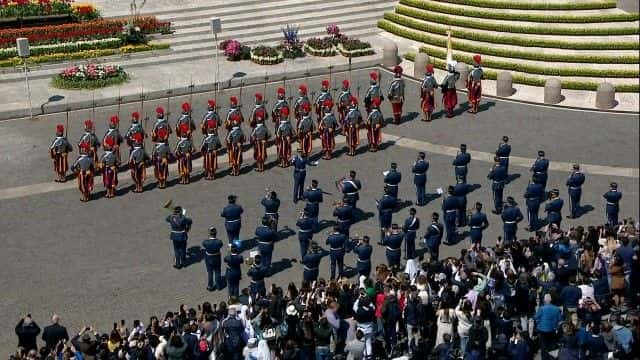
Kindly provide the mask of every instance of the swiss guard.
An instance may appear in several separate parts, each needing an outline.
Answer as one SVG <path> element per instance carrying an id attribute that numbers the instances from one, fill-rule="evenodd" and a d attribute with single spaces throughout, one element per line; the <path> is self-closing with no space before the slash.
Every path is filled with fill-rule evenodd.
<path id="1" fill-rule="evenodd" d="M 292 153 L 291 144 L 295 135 L 295 131 L 288 119 L 289 115 L 289 107 L 284 107 L 279 111 L 280 117 L 280 121 L 275 133 L 276 139 L 277 154 L 280 166 L 281 167 L 288 167 L 289 165 Z"/>
<path id="2" fill-rule="evenodd" d="M 78 147 L 82 143 L 88 143 L 90 148 L 90 152 L 89 156 L 91 156 L 95 165 L 96 163 L 97 165 L 98 159 L 97 149 L 100 147 L 100 143 L 94 131 L 95 130 L 94 126 L 93 121 L 89 120 L 85 120 L 84 124 L 85 126 L 85 133 L 81 137 L 78 143 Z"/>
<path id="3" fill-rule="evenodd" d="M 242 163 L 242 146 L 245 141 L 245 136 L 241 129 L 239 124 L 238 115 L 235 115 L 232 119 L 232 123 L 235 124 L 232 128 L 227 135 L 226 140 L 227 151 L 229 156 L 229 163 L 231 167 L 231 176 L 238 176 L 240 173 L 240 167 Z"/>
<path id="4" fill-rule="evenodd" d="M 145 163 L 150 159 L 143 146 L 143 134 L 139 132 L 133 134 L 133 148 L 129 157 L 129 166 L 132 179 L 134 183 L 134 188 L 133 192 L 138 193 L 143 192 L 143 187 L 146 176 L 146 170 Z"/>
<path id="5" fill-rule="evenodd" d="M 261 172 L 264 171 L 264 166 L 267 156 L 267 141 L 270 139 L 271 135 L 269 131 L 264 122 L 265 121 L 261 121 L 256 124 L 251 134 L 250 139 L 253 144 L 254 154 L 254 159 L 256 162 L 256 166 L 255 171 Z"/>
<path id="6" fill-rule="evenodd" d="M 91 144 L 87 141 L 79 142 L 79 150 L 80 154 L 70 169 L 76 174 L 78 182 L 79 189 L 81 193 L 81 201 L 85 202 L 89 201 L 91 192 L 93 190 L 94 172 L 94 168 L 95 164 L 91 154 Z"/>
<path id="7" fill-rule="evenodd" d="M 483 70 L 481 66 L 481 56 L 477 54 L 473 56 L 474 67 L 468 76 L 467 81 L 468 98 L 471 108 L 468 112 L 474 114 L 478 112 L 478 106 L 481 99 L 482 89 L 481 83 L 484 75 Z"/>
<path id="8" fill-rule="evenodd" d="M 298 98 L 294 101 L 294 116 L 296 120 L 296 128 L 303 116 L 304 111 L 302 110 L 303 106 L 309 105 L 309 109 L 311 104 L 311 103 L 308 97 L 308 89 L 305 84 L 301 84 L 298 90 L 299 94 Z"/>
<path id="9" fill-rule="evenodd" d="M 181 105 L 182 112 L 176 123 L 176 134 L 180 137 L 187 136 L 190 140 L 192 137 L 192 133 L 196 128 L 195 124 L 192 117 L 192 110 L 191 106 L 189 102 L 186 102 Z M 188 130 L 186 134 L 184 132 L 184 128 L 182 124 L 186 124 Z"/>
<path id="10" fill-rule="evenodd" d="M 382 139 L 382 128 L 384 125 L 384 117 L 380 110 L 380 99 L 374 99 L 372 103 L 372 110 L 369 114 L 366 122 L 368 143 L 369 147 L 369 151 L 373 152 L 377 151 Z"/>
<path id="11" fill-rule="evenodd" d="M 277 98 L 276 102 L 273 107 L 271 112 L 272 120 L 275 125 L 276 130 L 277 129 L 281 117 L 280 114 L 281 109 L 285 108 L 289 109 L 289 105 L 286 99 L 285 94 L 285 90 L 282 86 L 277 89 Z"/>
<path id="12" fill-rule="evenodd" d="M 238 102 L 238 98 L 235 96 L 230 96 L 230 103 L 226 118 L 225 119 L 225 127 L 229 132 L 235 125 L 233 124 L 239 124 L 244 121 L 244 119 L 239 107 Z"/>
<path id="13" fill-rule="evenodd" d="M 432 121 L 432 114 L 435 108 L 436 103 L 435 100 L 435 91 L 438 86 L 438 84 L 434 76 L 434 68 L 433 64 L 427 64 L 425 72 L 425 76 L 422 82 L 421 89 L 421 108 L 424 115 L 423 121 Z"/>
<path id="14" fill-rule="evenodd" d="M 443 97 L 443 104 L 447 117 L 449 118 L 453 117 L 453 111 L 458 103 L 458 99 L 455 85 L 461 75 L 456 70 L 457 61 L 452 61 L 447 64 L 447 68 L 448 72 L 441 84 Z"/>
<path id="15" fill-rule="evenodd" d="M 169 136 L 172 132 L 171 126 L 170 126 L 167 118 L 165 115 L 165 111 L 163 107 L 160 106 L 156 108 L 156 120 L 153 126 L 152 133 L 152 141 L 156 143 L 161 142 L 167 142 Z M 164 140 L 160 138 L 158 134 L 160 129 L 164 129 L 166 134 L 166 138 Z"/>
<path id="16" fill-rule="evenodd" d="M 321 85 L 321 89 L 319 94 L 314 102 L 314 107 L 317 118 L 319 122 L 323 115 L 323 111 L 322 109 L 324 104 L 326 100 L 333 102 L 329 87 L 330 87 L 330 83 L 328 79 L 323 79 Z"/>
<path id="17" fill-rule="evenodd" d="M 344 120 L 349 109 L 351 96 L 350 85 L 350 81 L 346 79 L 342 81 L 342 87 L 341 92 L 338 98 L 338 105 L 339 121 L 341 125 L 344 123 Z"/>
<path id="18" fill-rule="evenodd" d="M 313 120 L 311 117 L 311 109 L 310 104 L 306 103 L 301 106 L 301 114 L 302 116 L 298 124 L 297 130 L 299 143 L 304 157 L 308 157 L 311 153 L 312 149 L 313 136 L 313 132 L 315 128 Z"/>
<path id="19" fill-rule="evenodd" d="M 68 153 L 72 152 L 73 148 L 67 139 L 64 133 L 64 125 L 58 124 L 56 127 L 56 136 L 51 145 L 50 146 L 50 156 L 53 161 L 54 170 L 57 176 L 55 180 L 57 182 L 66 182 L 66 173 L 68 169 Z"/>
<path id="20" fill-rule="evenodd" d="M 391 83 L 389 87 L 388 94 L 389 101 L 391 102 L 393 114 L 394 122 L 395 124 L 399 124 L 401 120 L 402 116 L 402 110 L 404 99 L 405 89 L 405 85 L 404 80 L 402 77 L 403 70 L 401 66 L 398 65 L 394 67 L 394 78 Z"/>
<path id="21" fill-rule="evenodd" d="M 209 134 L 209 127 L 213 128 L 214 132 L 217 132 L 217 128 L 221 126 L 221 121 L 219 116 L 216 110 L 216 103 L 214 99 L 209 99 L 207 106 L 207 111 L 203 117 L 201 124 L 201 130 L 203 135 L 206 136 Z"/>
<path id="22" fill-rule="evenodd" d="M 378 85 L 379 77 L 378 72 L 373 71 L 369 74 L 370 78 L 370 86 L 366 93 L 364 98 L 365 108 L 368 114 L 372 108 L 372 101 L 376 98 L 380 99 L 380 102 L 382 102 L 382 93 L 379 84 Z"/>
<path id="23" fill-rule="evenodd" d="M 180 178 L 180 184 L 190 184 L 190 174 L 192 170 L 192 158 L 194 149 L 193 144 L 189 137 L 191 133 L 189 125 L 183 122 L 180 126 L 180 139 L 177 144 L 174 152 L 178 163 L 178 170 Z"/>
<path id="24" fill-rule="evenodd" d="M 357 147 L 359 144 L 359 132 L 360 126 L 362 122 L 362 116 L 358 108 L 358 100 L 356 97 L 352 96 L 350 100 L 350 108 L 346 116 L 345 121 L 343 133 L 344 133 L 347 140 L 348 149 L 348 156 L 355 156 Z"/>
<path id="25" fill-rule="evenodd" d="M 200 150 L 203 158 L 204 180 L 211 180 L 215 179 L 215 172 L 218 168 L 217 159 L 217 152 L 222 146 L 216 131 L 216 127 L 211 124 L 206 124 L 208 134 L 203 138 Z M 209 118 L 208 122 L 214 122 L 215 120 Z"/>
<path id="26" fill-rule="evenodd" d="M 119 118 L 116 114 L 110 118 L 108 128 L 103 137 L 102 143 L 104 148 L 105 141 L 108 137 L 112 137 L 115 141 L 112 150 L 117 157 L 119 163 L 121 161 L 120 146 L 123 142 L 123 138 L 120 132 L 118 127 L 119 123 Z"/>
<path id="27" fill-rule="evenodd" d="M 249 123 L 252 128 L 255 128 L 259 123 L 263 123 L 268 120 L 268 115 L 263 99 L 263 95 L 260 93 L 255 93 L 255 104 L 250 115 L 249 119 Z"/>
<path id="28" fill-rule="evenodd" d="M 319 124 L 319 134 L 321 139 L 322 147 L 324 154 L 323 159 L 331 159 L 333 150 L 335 147 L 335 132 L 338 127 L 338 123 L 332 111 L 332 103 L 328 101 L 323 104 L 323 110 L 324 114 Z"/>
<path id="29" fill-rule="evenodd" d="M 156 142 L 152 154 L 152 159 L 154 166 L 154 174 L 158 183 L 158 188 L 162 189 L 166 188 L 166 183 L 168 176 L 168 171 L 171 154 L 170 148 L 168 144 L 169 128 L 159 128 L 156 137 Z"/>
<path id="30" fill-rule="evenodd" d="M 130 152 L 133 151 L 136 135 L 134 134 L 140 134 L 140 146 L 144 148 L 144 139 L 146 136 L 145 130 L 140 122 L 140 114 L 137 112 L 133 112 L 131 115 L 131 124 L 125 135 L 126 142 L 129 147 Z"/>
<path id="31" fill-rule="evenodd" d="M 120 162 L 114 150 L 116 143 L 115 137 L 109 135 L 103 140 L 104 153 L 100 160 L 99 166 L 102 172 L 103 184 L 106 190 L 106 198 L 114 198 L 116 189 L 118 182 L 118 169 Z"/>

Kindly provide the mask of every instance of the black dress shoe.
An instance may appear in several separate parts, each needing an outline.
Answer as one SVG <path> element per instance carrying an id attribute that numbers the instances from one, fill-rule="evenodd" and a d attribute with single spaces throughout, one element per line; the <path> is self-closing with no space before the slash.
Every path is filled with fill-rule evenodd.
<path id="1" fill-rule="evenodd" d="M 494 210 L 490 211 L 494 214 L 501 214 L 501 211 Z"/>
<path id="2" fill-rule="evenodd" d="M 206 289 L 211 292 L 212 291 L 216 290 L 215 289 L 215 287 L 207 287 Z"/>

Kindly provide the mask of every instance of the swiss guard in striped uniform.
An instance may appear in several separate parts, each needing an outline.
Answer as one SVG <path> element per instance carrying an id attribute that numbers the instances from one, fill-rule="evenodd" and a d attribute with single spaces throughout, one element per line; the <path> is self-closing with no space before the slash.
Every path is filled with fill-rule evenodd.
<path id="1" fill-rule="evenodd" d="M 384 117 L 380 110 L 380 99 L 374 99 L 372 103 L 372 109 L 367 118 L 366 125 L 368 130 L 367 135 L 369 147 L 369 151 L 373 152 L 377 151 L 382 139 L 382 128 L 384 125 Z"/>
<path id="2" fill-rule="evenodd" d="M 195 124 L 192 117 L 192 110 L 191 106 L 189 102 L 186 102 L 181 105 L 182 112 L 176 123 L 176 133 L 180 138 L 185 136 L 190 139 L 192 138 L 192 133 L 196 128 Z M 186 124 L 188 126 L 185 128 L 182 124 Z M 186 134 L 184 129 L 187 129 Z"/>
<path id="3" fill-rule="evenodd" d="M 112 150 L 117 157 L 119 163 L 121 160 L 120 150 L 120 146 L 123 142 L 123 138 L 118 128 L 119 123 L 119 119 L 117 115 L 115 115 L 110 118 L 108 129 L 103 137 L 103 146 L 104 148 L 105 141 L 108 137 L 112 137 L 115 141 Z"/>
<path id="4" fill-rule="evenodd" d="M 234 96 L 230 96 L 230 105 L 225 121 L 225 127 L 228 132 L 236 125 L 233 124 L 238 124 L 237 126 L 244 121 L 244 119 L 239 107 L 238 102 L 238 98 Z"/>
<path id="5" fill-rule="evenodd" d="M 234 126 L 227 135 L 226 140 L 227 151 L 229 155 L 229 161 L 231 168 L 231 176 L 238 176 L 240 173 L 240 167 L 242 163 L 242 146 L 245 141 L 245 136 L 241 129 L 236 115 L 233 119 Z"/>
<path id="6" fill-rule="evenodd" d="M 181 184 L 190 184 L 190 174 L 192 170 L 192 158 L 194 149 L 193 144 L 189 137 L 191 133 L 189 125 L 183 122 L 180 126 L 180 139 L 177 144 L 174 152 L 178 162 L 178 170 Z"/>
<path id="7" fill-rule="evenodd" d="M 217 132 L 217 128 L 221 126 L 221 120 L 216 110 L 216 103 L 214 99 L 208 99 L 207 111 L 203 117 L 201 124 L 202 135 L 207 136 L 209 133 L 209 128 L 213 128 L 214 132 Z"/>
<path id="8" fill-rule="evenodd" d="M 399 124 L 401 120 L 402 116 L 402 109 L 404 100 L 405 90 L 405 86 L 404 79 L 402 79 L 402 75 L 403 71 L 402 67 L 398 65 L 394 67 L 394 78 L 391 83 L 389 87 L 388 94 L 389 101 L 391 102 L 393 114 L 394 122 L 395 124 Z"/>
<path id="9" fill-rule="evenodd" d="M 314 107 L 318 122 L 319 122 L 323 115 L 323 110 L 322 110 L 324 102 L 328 100 L 333 102 L 329 87 L 330 87 L 330 83 L 328 79 L 324 79 L 321 84 L 321 88 L 320 92 L 314 102 Z"/>
<path id="10" fill-rule="evenodd" d="M 344 120 L 349 109 L 351 96 L 350 87 L 350 81 L 346 79 L 342 81 L 342 87 L 341 92 L 338 98 L 338 105 L 339 121 L 341 125 L 344 123 Z"/>
<path id="11" fill-rule="evenodd" d="M 289 105 L 286 99 L 285 94 L 285 90 L 282 86 L 277 89 L 277 99 L 272 109 L 272 120 L 274 124 L 276 129 L 278 128 L 280 119 L 281 118 L 280 113 L 282 109 L 286 107 L 288 110 Z"/>
<path id="12" fill-rule="evenodd" d="M 425 76 L 422 82 L 421 89 L 421 108 L 424 115 L 423 121 L 431 121 L 433 112 L 435 108 L 435 91 L 438 86 L 438 84 L 434 76 L 434 68 L 433 64 L 427 64 L 425 72 Z"/>
<path id="13" fill-rule="evenodd" d="M 140 146 L 144 148 L 144 139 L 146 136 L 145 130 L 140 122 L 140 114 L 137 112 L 132 112 L 131 117 L 131 124 L 125 135 L 126 142 L 129 147 L 130 152 L 133 151 L 134 145 L 136 141 L 135 138 L 137 138 L 136 134 L 141 134 L 140 141 Z"/>
<path id="14" fill-rule="evenodd" d="M 143 192 L 143 187 L 146 176 L 146 170 L 145 163 L 150 159 L 143 146 L 143 133 L 139 132 L 133 134 L 132 139 L 133 148 L 129 157 L 129 166 L 132 179 L 134 183 L 134 188 L 133 192 L 138 193 Z"/>
<path id="15" fill-rule="evenodd" d="M 208 134 L 203 139 L 200 150 L 203 157 L 203 162 L 204 176 L 205 180 L 211 180 L 215 179 L 215 172 L 218 168 L 217 159 L 217 152 L 222 146 L 216 131 L 216 127 L 210 124 L 216 120 L 210 119 L 206 121 L 210 123 L 206 125 Z"/>
<path id="16" fill-rule="evenodd" d="M 81 201 L 85 202 L 89 201 L 91 192 L 93 190 L 94 180 L 94 170 L 95 165 L 91 153 L 91 144 L 87 141 L 79 142 L 79 148 L 80 154 L 70 169 L 77 175 L 79 189 L 81 193 Z"/>
<path id="17" fill-rule="evenodd" d="M 255 104 L 250 115 L 249 119 L 249 123 L 252 128 L 254 128 L 260 123 L 264 123 L 268 118 L 268 113 L 266 109 L 265 105 L 263 101 L 263 95 L 260 93 L 255 93 Z"/>
<path id="18" fill-rule="evenodd" d="M 298 98 L 294 101 L 294 116 L 296 120 L 296 127 L 297 127 L 305 112 L 302 110 L 303 106 L 309 105 L 309 109 L 311 104 L 311 103 L 308 97 L 308 89 L 305 84 L 301 84 L 298 90 L 299 94 Z"/>
<path id="19" fill-rule="evenodd" d="M 468 76 L 467 81 L 468 98 L 471 108 L 468 112 L 474 114 L 478 112 L 478 106 L 481 99 L 482 89 L 481 83 L 484 76 L 483 70 L 481 66 L 481 56 L 477 54 L 473 56 L 474 67 Z"/>
<path id="20" fill-rule="evenodd" d="M 267 141 L 270 139 L 271 135 L 264 121 L 259 121 L 251 133 L 250 139 L 253 144 L 254 154 L 254 159 L 256 162 L 256 166 L 255 171 L 261 172 L 264 171 L 264 166 L 267 156 Z"/>
<path id="21" fill-rule="evenodd" d="M 168 137 L 172 132 L 171 126 L 170 126 L 167 118 L 165 115 L 165 111 L 163 107 L 160 106 L 156 108 L 156 120 L 153 126 L 152 133 L 152 141 L 156 143 L 160 142 L 164 142 L 168 141 Z M 165 138 L 161 139 L 158 134 L 159 134 L 160 129 L 164 129 L 166 134 Z"/>
<path id="22" fill-rule="evenodd" d="M 55 180 L 57 182 L 66 182 L 66 173 L 68 169 L 68 153 L 72 152 L 73 148 L 65 136 L 64 131 L 64 127 L 61 123 L 56 126 L 56 136 L 50 147 L 50 156 L 53 161 L 54 170 L 57 176 Z"/>
<path id="23" fill-rule="evenodd" d="M 292 151 L 291 147 L 292 140 L 295 136 L 295 131 L 288 119 L 289 117 L 289 107 L 284 107 L 279 111 L 280 117 L 280 121 L 275 133 L 277 151 L 280 167 L 289 167 Z"/>
<path id="24" fill-rule="evenodd" d="M 95 134 L 94 130 L 95 130 L 93 121 L 88 119 L 84 121 L 85 129 L 85 133 L 81 137 L 78 143 L 78 147 L 82 143 L 88 143 L 90 152 L 89 156 L 91 156 L 94 164 L 97 164 L 98 160 L 97 150 L 100 146 L 100 142 Z"/>
<path id="25" fill-rule="evenodd" d="M 332 152 L 335 147 L 335 132 L 338 127 L 338 123 L 332 111 L 332 103 L 328 101 L 323 104 L 323 109 L 324 115 L 320 121 L 319 126 L 319 132 L 322 144 L 322 148 L 325 155 L 322 157 L 325 159 L 331 159 L 332 155 Z"/>
<path id="26" fill-rule="evenodd" d="M 447 64 L 447 68 L 448 72 L 441 84 L 443 97 L 443 104 L 447 117 L 449 118 L 453 117 L 453 111 L 458 103 L 458 99 L 456 89 L 456 83 L 461 75 L 457 72 L 455 68 L 457 63 L 456 61 L 452 61 Z"/>
<path id="27" fill-rule="evenodd" d="M 152 159 L 154 166 L 154 174 L 158 183 L 158 188 L 162 189 L 166 188 L 166 183 L 168 176 L 168 170 L 171 154 L 171 150 L 168 143 L 169 132 L 170 128 L 158 128 L 156 136 L 156 142 L 152 154 Z"/>
<path id="28" fill-rule="evenodd" d="M 358 99 L 352 95 L 350 102 L 351 106 L 345 118 L 343 133 L 347 139 L 348 151 L 348 156 L 355 156 L 356 150 L 359 143 L 359 131 L 360 125 L 363 119 L 361 114 L 358 108 Z"/>
<path id="29" fill-rule="evenodd" d="M 104 152 L 100 160 L 99 166 L 102 172 L 103 184 L 106 190 L 106 198 L 113 198 L 115 195 L 116 188 L 118 184 L 118 169 L 120 162 L 114 150 L 116 142 L 114 137 L 109 135 L 103 140 Z"/>
<path id="30" fill-rule="evenodd" d="M 313 132 L 315 128 L 313 120 L 311 117 L 311 109 L 310 104 L 306 103 L 301 106 L 301 114 L 302 116 L 298 124 L 297 130 L 300 147 L 304 156 L 306 157 L 310 156 L 312 149 L 313 136 Z"/>
<path id="31" fill-rule="evenodd" d="M 382 102 L 382 93 L 380 87 L 378 83 L 379 79 L 379 76 L 377 72 L 374 71 L 369 73 L 370 79 L 370 86 L 365 95 L 364 100 L 365 108 L 368 114 L 372 110 L 372 103 L 374 99 L 379 98 Z"/>

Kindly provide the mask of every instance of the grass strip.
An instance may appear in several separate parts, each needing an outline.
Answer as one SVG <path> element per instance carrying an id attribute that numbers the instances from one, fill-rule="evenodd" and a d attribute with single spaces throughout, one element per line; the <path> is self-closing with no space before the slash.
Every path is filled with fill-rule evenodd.
<path id="1" fill-rule="evenodd" d="M 488 8 L 503 9 L 537 10 L 582 10 L 605 9 L 616 8 L 616 0 L 596 1 L 564 2 L 536 2 L 514 1 L 475 0 L 434 0 L 449 3 L 471 6 Z"/>

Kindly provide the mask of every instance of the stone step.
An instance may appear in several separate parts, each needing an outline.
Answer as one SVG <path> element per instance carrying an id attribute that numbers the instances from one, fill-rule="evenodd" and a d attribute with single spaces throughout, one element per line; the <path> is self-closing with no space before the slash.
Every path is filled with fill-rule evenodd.
<path id="1" fill-rule="evenodd" d="M 182 6 L 176 6 L 177 1 L 171 0 L 164 4 L 157 0 L 148 2 L 142 9 L 141 14 L 145 15 L 168 16 L 187 13 L 194 11 L 215 11 L 240 6 L 258 6 L 265 5 L 269 6 L 282 0 L 184 0 Z M 100 8 L 106 8 L 106 16 L 114 17 L 123 16 L 129 16 L 130 12 L 129 7 L 120 5 L 118 9 L 111 9 L 110 6 L 113 0 L 92 0 Z M 107 2 L 101 5 L 100 2 Z"/>
<path id="2" fill-rule="evenodd" d="M 513 9 L 505 9 L 481 7 L 474 6 L 463 4 L 450 3 L 450 2 L 434 0 L 420 0 L 425 3 L 432 3 L 436 5 L 456 8 L 490 11 L 496 13 L 528 14 L 551 15 L 549 16 L 558 15 L 573 15 L 577 16 L 584 15 L 598 15 L 608 13 L 624 13 L 624 11 L 616 8 L 585 10 L 572 10 L 570 13 L 565 10 L 535 10 Z"/>

